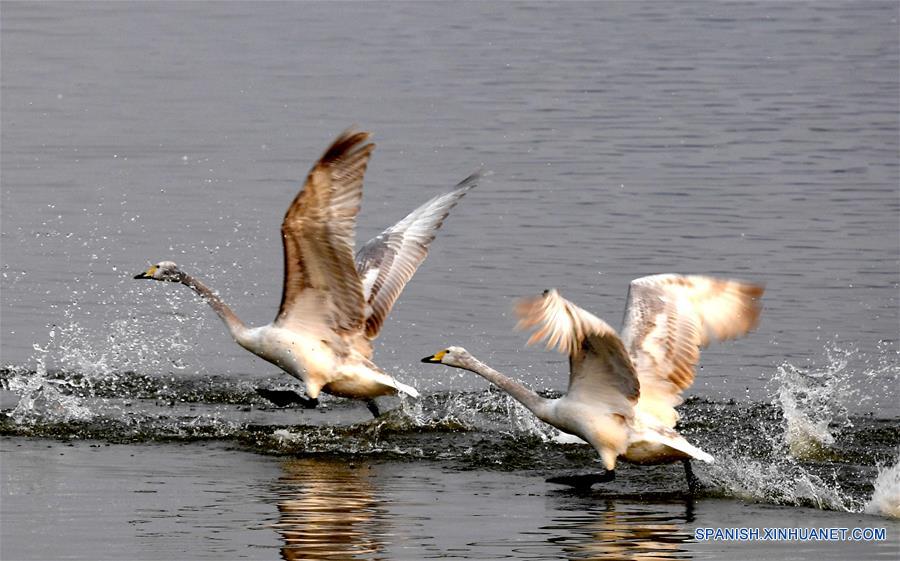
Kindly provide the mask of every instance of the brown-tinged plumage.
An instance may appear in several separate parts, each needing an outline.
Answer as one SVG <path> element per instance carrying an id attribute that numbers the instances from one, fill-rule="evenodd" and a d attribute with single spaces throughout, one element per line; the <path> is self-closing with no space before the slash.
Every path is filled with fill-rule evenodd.
<path id="1" fill-rule="evenodd" d="M 679 417 L 674 408 L 682 402 L 681 393 L 693 384 L 701 349 L 714 340 L 725 340 L 743 336 L 757 326 L 761 310 L 760 299 L 764 291 L 763 285 L 696 275 L 686 276 L 671 274 L 662 274 L 635 279 L 630 285 L 622 335 L 622 339 L 635 366 L 641 385 L 641 404 L 672 428 Z"/>
<path id="2" fill-rule="evenodd" d="M 689 443 L 673 429 L 677 416 L 674 406 L 681 402 L 681 392 L 692 384 L 700 348 L 713 340 L 743 336 L 758 323 L 763 286 L 700 276 L 659 275 L 634 280 L 631 287 L 622 338 L 607 323 L 565 299 L 555 290 L 547 290 L 540 296 L 520 300 L 515 309 L 519 319 L 518 328 L 535 330 L 528 341 L 529 345 L 545 339 L 548 348 L 555 348 L 570 357 L 570 375 L 567 393 L 558 399 L 545 399 L 482 363 L 461 347 L 451 347 L 422 360 L 472 370 L 505 390 L 545 422 L 587 441 L 598 451 L 609 473 L 603 476 L 577 477 L 575 481 L 553 480 L 583 486 L 610 479 L 618 457 L 634 463 L 667 463 L 682 460 L 692 490 L 696 482 L 690 467 L 691 457 L 712 463 L 713 457 Z"/>
<path id="3" fill-rule="evenodd" d="M 341 333 L 348 333 L 359 329 L 363 322 L 364 305 L 362 295 L 362 286 L 354 264 L 353 253 L 356 219 L 361 203 L 364 175 L 375 144 L 367 142 L 371 134 L 349 130 L 340 135 L 310 171 L 304 187 L 288 208 L 281 227 L 284 249 L 284 278 L 282 301 L 274 325 L 290 326 L 294 317 L 302 321 L 305 308 L 299 300 L 305 298 L 324 300 L 330 309 L 327 318 L 331 328 Z"/>
<path id="4" fill-rule="evenodd" d="M 401 392 L 417 397 L 417 391 L 380 370 L 371 360 L 373 340 L 406 283 L 426 257 L 435 233 L 458 200 L 477 183 L 478 174 L 466 178 L 451 192 L 435 197 L 366 244 L 354 261 L 353 251 L 356 221 L 361 202 L 364 175 L 374 147 L 367 132 L 348 130 L 339 136 L 310 170 L 304 187 L 288 208 L 281 227 L 284 252 L 284 282 L 280 309 L 272 324 L 248 329 L 214 292 L 179 270 L 173 262 L 162 262 L 136 277 L 179 282 L 190 287 L 208 301 L 240 345 L 304 382 L 308 398 L 288 397 L 268 390 L 262 395 L 285 402 L 298 401 L 312 407 L 321 391 L 339 396 L 369 400 L 371 411 L 378 413 L 371 398 Z"/>

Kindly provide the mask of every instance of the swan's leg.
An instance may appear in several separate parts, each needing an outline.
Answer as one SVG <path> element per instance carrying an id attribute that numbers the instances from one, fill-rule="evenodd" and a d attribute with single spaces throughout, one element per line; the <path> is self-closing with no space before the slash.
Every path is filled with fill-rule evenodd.
<path id="1" fill-rule="evenodd" d="M 261 388 L 257 388 L 256 393 L 279 407 L 284 407 L 296 403 L 307 409 L 311 409 L 317 407 L 318 403 L 318 399 L 305 397 L 292 390 L 272 390 Z"/>
<path id="2" fill-rule="evenodd" d="M 615 470 L 607 470 L 602 473 L 596 474 L 591 474 L 555 477 L 546 479 L 546 482 L 551 483 L 571 486 L 579 490 L 589 490 L 593 484 L 608 482 L 615 479 Z"/>
<path id="3" fill-rule="evenodd" d="M 305 397 L 297 395 L 299 399 L 299 402 L 303 408 L 310 409 L 315 409 L 318 405 L 320 401 L 316 398 Z"/>
<path id="4" fill-rule="evenodd" d="M 368 409 L 373 415 L 376 419 L 381 415 L 379 407 L 374 399 L 366 399 L 366 405 Z"/>
<path id="5" fill-rule="evenodd" d="M 700 488 L 701 484 L 699 480 L 694 474 L 692 470 L 691 461 L 687 459 L 682 460 L 689 489 L 692 494 L 696 492 Z"/>

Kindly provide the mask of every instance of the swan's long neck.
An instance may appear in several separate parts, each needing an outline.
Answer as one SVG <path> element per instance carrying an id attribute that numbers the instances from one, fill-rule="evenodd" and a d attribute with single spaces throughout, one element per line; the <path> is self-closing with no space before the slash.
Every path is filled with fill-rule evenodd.
<path id="1" fill-rule="evenodd" d="M 470 355 L 460 362 L 459 367 L 475 372 L 503 390 L 522 404 L 542 420 L 547 421 L 550 408 L 551 400 L 544 398 L 516 381 L 495 370 Z"/>
<path id="2" fill-rule="evenodd" d="M 233 338 L 237 339 L 248 329 L 245 325 L 237 316 L 221 299 L 221 298 L 199 280 L 187 274 L 183 274 L 180 282 L 193 290 L 203 298 L 213 309 L 225 324 Z"/>

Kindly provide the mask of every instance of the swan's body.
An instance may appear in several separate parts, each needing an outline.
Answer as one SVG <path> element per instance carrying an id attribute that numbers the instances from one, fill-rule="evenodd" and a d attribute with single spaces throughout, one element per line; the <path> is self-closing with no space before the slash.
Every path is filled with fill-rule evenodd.
<path id="1" fill-rule="evenodd" d="M 315 400 L 321 391 L 341 397 L 369 399 L 385 395 L 392 395 L 399 391 L 415 397 L 419 394 L 415 389 L 380 371 L 370 360 L 371 346 L 368 340 L 329 341 L 319 337 L 315 333 L 294 331 L 270 324 L 265 326 L 247 329 L 237 336 L 236 341 L 244 348 L 279 367 L 304 382 L 307 396 Z"/>
<path id="2" fill-rule="evenodd" d="M 274 364 L 304 383 L 307 399 L 296 399 L 313 407 L 320 393 L 367 400 L 400 392 L 416 397 L 419 392 L 382 371 L 372 361 L 372 343 L 401 291 L 423 261 L 436 232 L 459 199 L 476 184 L 477 174 L 465 179 L 453 190 L 432 199 L 364 245 L 354 259 L 353 246 L 356 219 L 360 206 L 363 178 L 374 144 L 368 142 L 369 133 L 348 131 L 339 137 L 312 168 L 302 191 L 298 194 L 286 212 L 282 226 L 285 271 L 282 301 L 277 317 L 270 325 L 248 328 L 214 292 L 167 260 L 134 277 L 183 283 L 201 295 L 220 316 L 235 341 L 245 349 Z"/>
<path id="3" fill-rule="evenodd" d="M 674 430 L 678 415 L 674 407 L 682 402 L 681 392 L 692 384 L 700 349 L 714 339 L 733 338 L 745 334 L 756 325 L 760 311 L 758 299 L 764 291 L 761 286 L 700 276 L 658 275 L 634 280 L 631 285 L 622 338 L 608 324 L 561 297 L 556 290 L 546 291 L 542 296 L 521 300 L 516 309 L 522 328 L 536 328 L 528 343 L 547 338 L 548 349 L 554 347 L 570 356 L 570 378 L 567 394 L 557 399 L 546 399 L 487 366 L 460 347 L 451 347 L 422 361 L 442 363 L 475 372 L 506 391 L 542 420 L 564 432 L 581 438 L 597 450 L 608 472 L 612 473 L 619 458 L 636 464 L 656 464 L 683 461 L 691 485 L 690 458 L 712 463 L 713 457 L 692 445 Z"/>

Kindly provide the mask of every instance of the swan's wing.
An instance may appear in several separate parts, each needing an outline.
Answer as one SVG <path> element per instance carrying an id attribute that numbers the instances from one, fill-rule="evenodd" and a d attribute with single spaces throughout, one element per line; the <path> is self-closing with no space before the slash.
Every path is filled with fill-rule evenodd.
<path id="1" fill-rule="evenodd" d="M 375 144 L 367 143 L 370 133 L 348 130 L 339 136 L 310 171 L 304 187 L 287 210 L 282 225 L 285 276 L 282 300 L 275 323 L 285 327 L 300 322 L 309 323 L 308 313 L 314 312 L 333 329 L 339 332 L 355 331 L 362 327 L 364 305 L 361 283 L 353 261 L 353 248 L 356 217 L 360 207 L 364 174 Z"/>
<path id="2" fill-rule="evenodd" d="M 475 173 L 462 181 L 451 191 L 433 198 L 416 209 L 400 221 L 366 243 L 356 255 L 356 265 L 363 289 L 363 296 L 366 303 L 366 334 L 370 339 L 376 336 L 395 302 L 407 283 L 427 256 L 430 244 L 450 211 L 468 191 L 477 185 L 480 174 Z"/>
<path id="3" fill-rule="evenodd" d="M 633 281 L 630 286 L 622 338 L 636 368 L 641 384 L 641 406 L 668 425 L 673 426 L 678 417 L 673 408 L 682 402 L 681 393 L 693 383 L 701 349 L 711 341 L 735 338 L 745 334 L 757 325 L 761 309 L 759 300 L 764 290 L 764 286 L 737 281 L 701 276 L 684 276 L 671 274 L 642 277 Z"/>
<path id="4" fill-rule="evenodd" d="M 631 417 L 633 404 L 637 402 L 640 392 L 640 386 L 632 363 L 615 330 L 602 320 L 561 297 L 556 290 L 549 290 L 540 296 L 519 300 L 515 310 L 519 318 L 518 329 L 536 329 L 527 343 L 531 344 L 546 338 L 548 349 L 555 348 L 570 356 L 570 379 L 567 397 L 584 402 L 603 402 L 613 412 Z"/>

